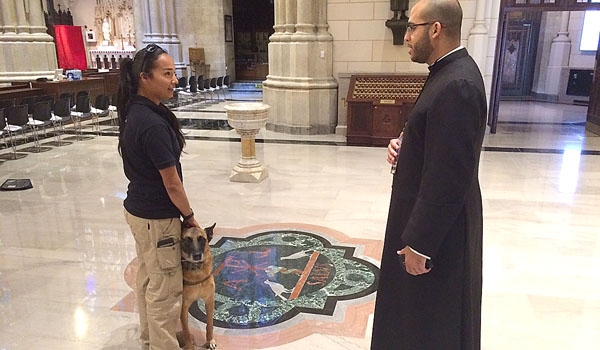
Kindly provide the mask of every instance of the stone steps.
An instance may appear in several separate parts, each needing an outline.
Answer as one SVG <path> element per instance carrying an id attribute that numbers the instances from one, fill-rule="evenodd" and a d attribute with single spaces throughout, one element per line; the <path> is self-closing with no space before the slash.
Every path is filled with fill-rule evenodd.
<path id="1" fill-rule="evenodd" d="M 235 81 L 237 82 L 232 82 L 230 87 L 230 91 L 243 92 L 262 92 L 262 81 Z"/>

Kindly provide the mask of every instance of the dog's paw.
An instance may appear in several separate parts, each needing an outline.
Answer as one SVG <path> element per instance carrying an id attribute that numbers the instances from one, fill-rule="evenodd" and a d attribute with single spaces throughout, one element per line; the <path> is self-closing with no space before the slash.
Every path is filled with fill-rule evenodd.
<path id="1" fill-rule="evenodd" d="M 176 333 L 176 337 L 178 342 L 179 347 L 182 348 L 185 346 L 185 337 L 182 331 L 180 331 Z"/>
<path id="2" fill-rule="evenodd" d="M 193 339 L 189 342 L 186 341 L 186 338 L 184 332 L 180 332 L 182 331 L 178 332 L 177 331 L 176 335 L 178 342 L 179 346 L 181 349 L 190 350 L 194 350 L 195 346 Z"/>
<path id="3" fill-rule="evenodd" d="M 211 341 L 206 343 L 204 346 L 206 349 L 215 350 L 217 347 L 216 341 L 215 340 L 211 340 Z"/>

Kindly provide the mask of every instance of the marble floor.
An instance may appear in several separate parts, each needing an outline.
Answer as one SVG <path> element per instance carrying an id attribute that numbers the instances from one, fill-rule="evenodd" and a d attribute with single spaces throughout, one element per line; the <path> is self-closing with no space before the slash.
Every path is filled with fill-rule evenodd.
<path id="1" fill-rule="evenodd" d="M 486 134 L 480 172 L 485 212 L 482 348 L 488 350 L 525 349 L 591 349 L 600 347 L 600 137 L 584 130 L 585 107 L 525 102 L 502 102 L 497 134 Z M 140 349 L 131 280 L 135 265 L 135 245 L 123 217 L 122 204 L 127 184 L 118 154 L 114 127 L 105 121 L 102 135 L 14 160 L 0 160 L 0 182 L 10 178 L 30 178 L 34 189 L 0 192 L 0 350 L 39 349 Z M 213 241 L 216 255 L 224 242 L 248 240 L 274 230 L 294 230 L 349 252 L 353 261 L 378 266 L 389 201 L 391 179 L 384 148 L 346 146 L 343 135 L 293 136 L 261 130 L 257 141 L 257 158 L 268 168 L 269 177 L 259 184 L 231 183 L 228 175 L 240 156 L 239 136 L 224 124 L 224 102 L 198 108 L 190 107 L 177 111 L 189 140 L 182 161 L 187 192 L 201 225 L 217 224 Z M 217 326 L 215 333 L 220 349 L 369 349 L 374 293 L 367 290 L 351 299 L 341 298 L 330 312 L 306 313 L 263 327 L 234 329 Z M 203 321 L 193 319 L 198 344 L 203 340 Z M 200 125 L 214 125 L 210 130 L 194 129 Z M 300 256 L 300 251 L 288 251 L 289 256 Z M 2 148 L 0 155 L 10 153 L 10 148 Z"/>

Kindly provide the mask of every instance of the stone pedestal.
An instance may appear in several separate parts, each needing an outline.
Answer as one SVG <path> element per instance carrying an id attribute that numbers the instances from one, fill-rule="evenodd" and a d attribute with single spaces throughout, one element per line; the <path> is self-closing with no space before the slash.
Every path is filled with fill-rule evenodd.
<path id="1" fill-rule="evenodd" d="M 268 171 L 256 158 L 255 138 L 257 133 L 267 122 L 270 106 L 262 103 L 233 103 L 223 106 L 227 113 L 227 118 L 229 125 L 236 129 L 241 138 L 242 150 L 242 155 L 239 161 L 234 167 L 230 176 L 230 181 L 235 182 L 258 183 L 264 180 L 268 175 Z"/>

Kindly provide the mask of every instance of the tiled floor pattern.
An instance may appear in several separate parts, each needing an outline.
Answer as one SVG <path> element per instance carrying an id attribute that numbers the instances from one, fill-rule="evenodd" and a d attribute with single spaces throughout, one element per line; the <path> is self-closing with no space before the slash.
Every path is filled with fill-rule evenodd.
<path id="1" fill-rule="evenodd" d="M 600 204 L 600 137 L 584 130 L 585 107 L 509 102 L 501 104 L 498 133 L 485 135 L 480 172 L 485 214 L 482 348 L 487 350 L 524 349 L 593 349 L 600 343 L 600 222 L 597 215 Z M 34 189 L 0 193 L 0 349 L 138 349 L 137 316 L 133 309 L 130 282 L 135 256 L 134 244 L 121 212 L 127 184 L 116 149 L 115 129 L 105 121 L 103 135 L 15 160 L 0 161 L 0 178 L 31 178 Z M 377 265 L 387 214 L 391 181 L 384 148 L 344 146 L 344 136 L 332 135 L 295 136 L 260 130 L 256 156 L 269 170 L 269 177 L 260 184 L 230 183 L 228 175 L 240 156 L 239 135 L 233 130 L 184 129 L 189 139 L 182 160 L 187 191 L 203 226 L 218 222 L 216 241 L 223 237 L 244 237 L 263 228 L 295 226 L 322 234 L 333 242 L 357 247 L 355 254 Z M 373 294 L 352 301 L 340 302 L 333 316 L 302 314 L 270 329 L 216 329 L 220 349 L 369 349 Z M 178 111 L 179 118 L 223 120 L 223 102 L 194 111 Z M 203 323 L 196 321 L 196 339 L 203 340 Z M 18 145 L 19 151 L 29 144 Z"/>

